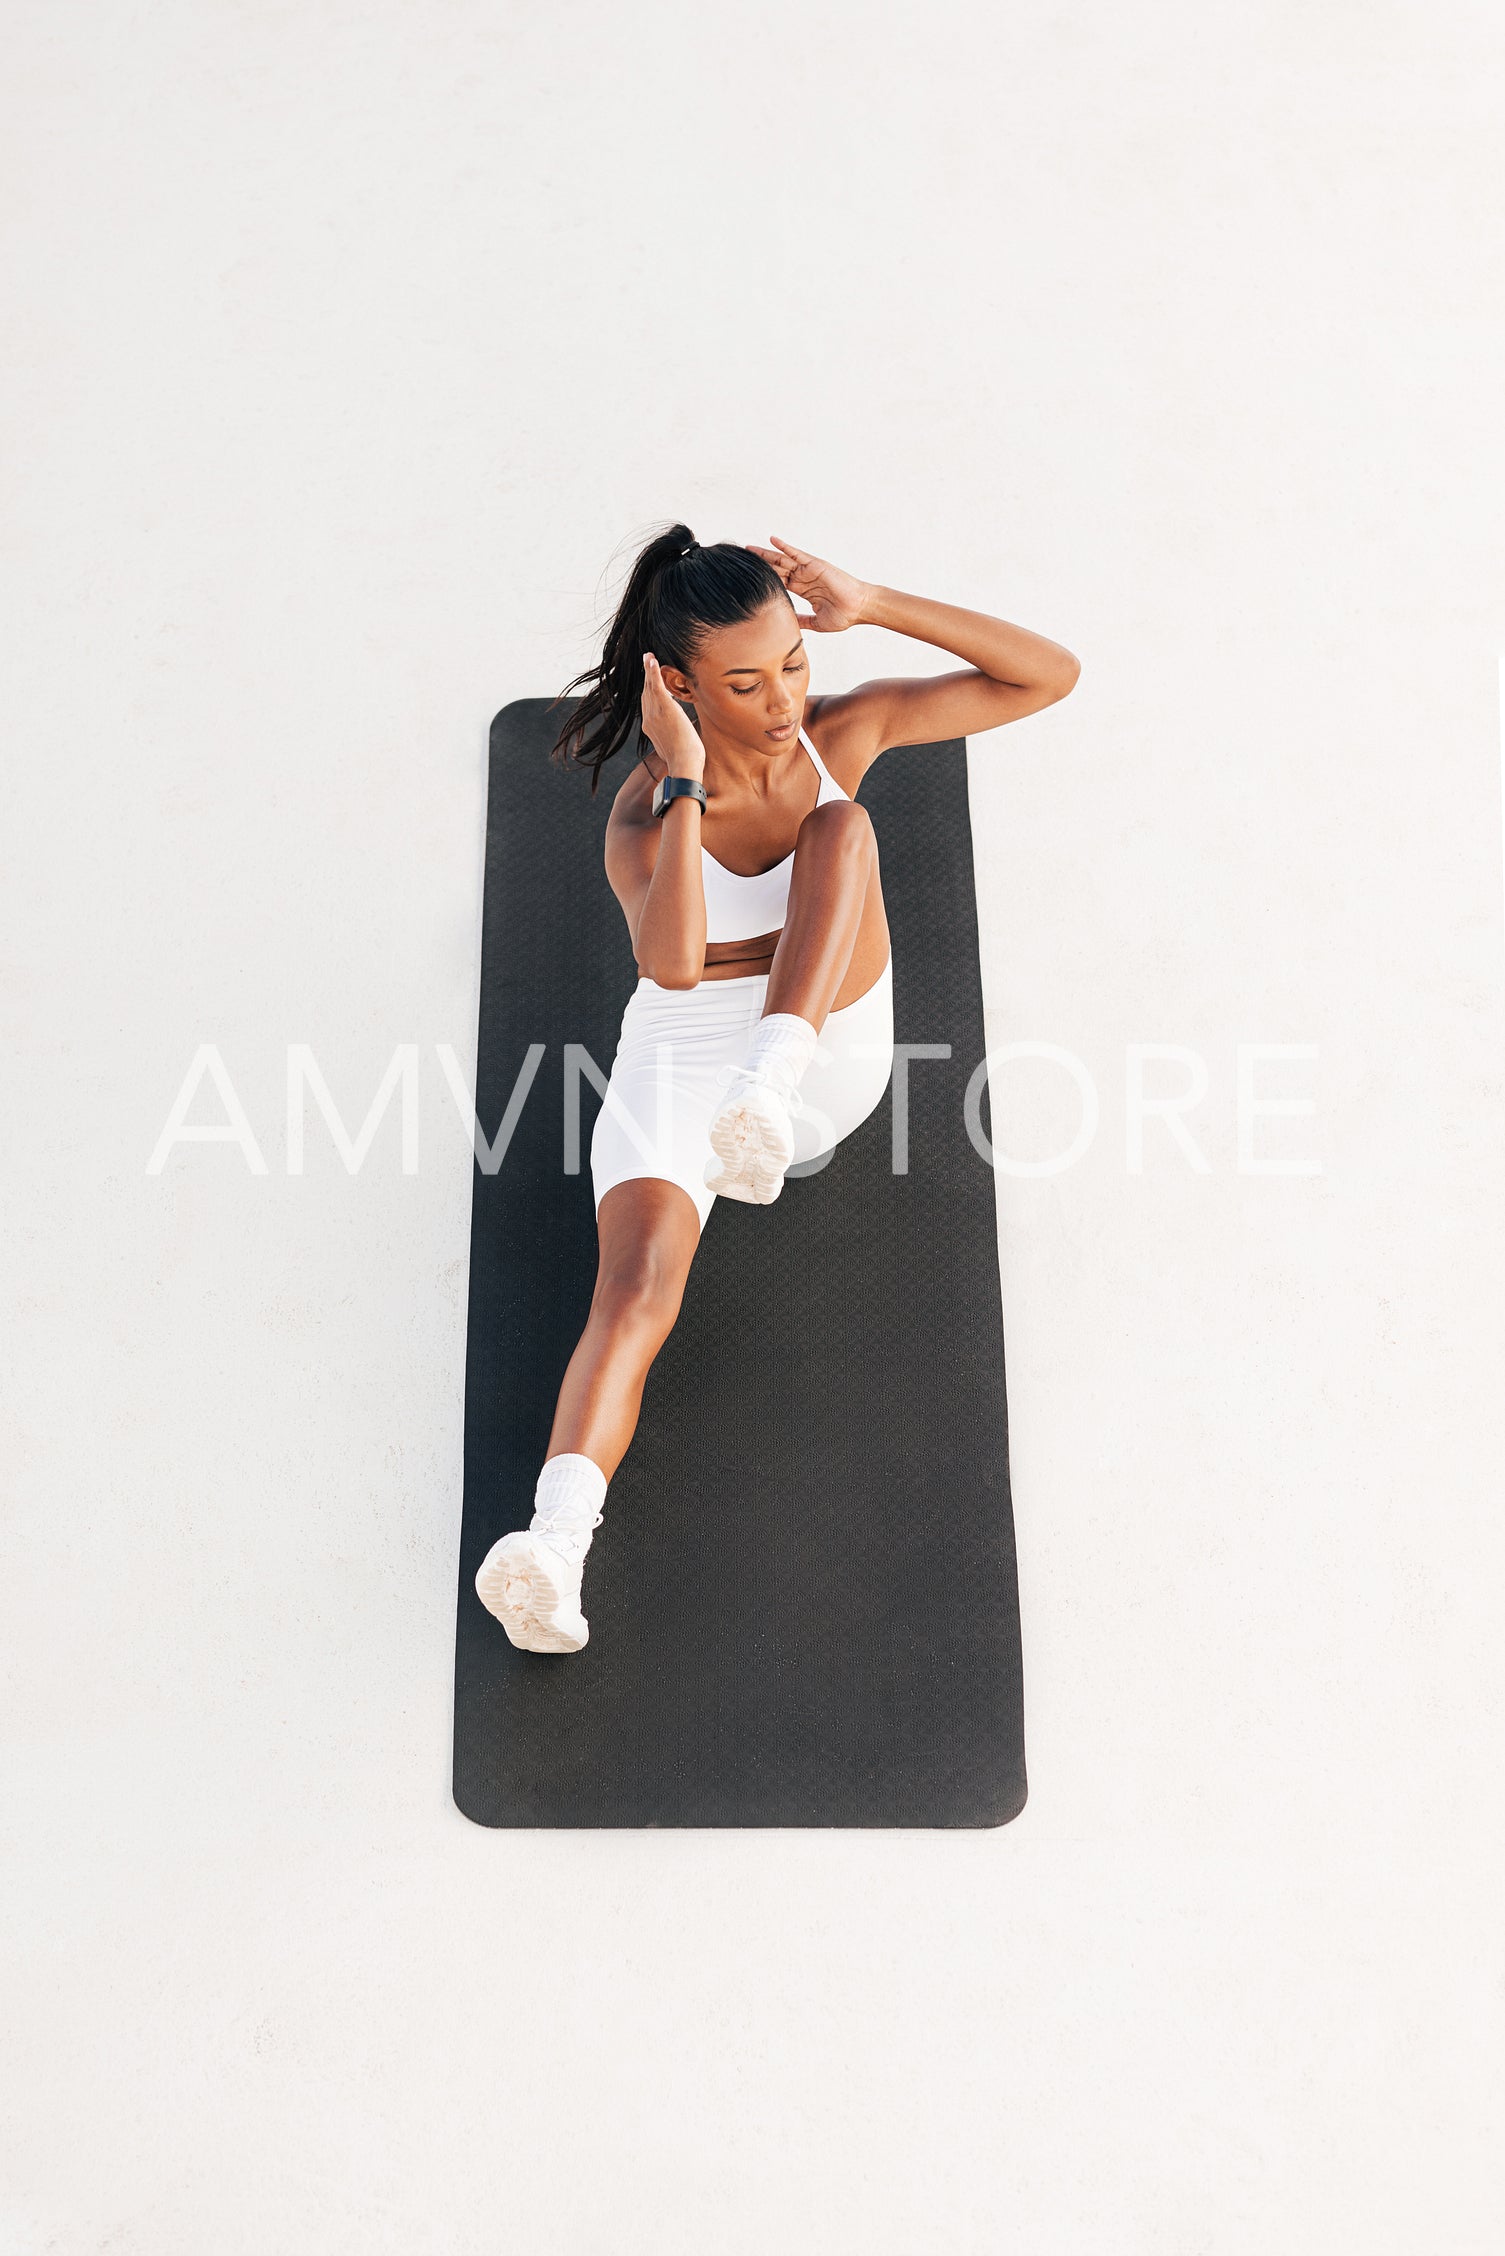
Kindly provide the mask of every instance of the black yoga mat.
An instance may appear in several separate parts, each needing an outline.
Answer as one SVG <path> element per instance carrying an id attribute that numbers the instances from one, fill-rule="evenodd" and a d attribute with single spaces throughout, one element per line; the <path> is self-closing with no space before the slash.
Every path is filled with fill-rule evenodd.
<path id="1" fill-rule="evenodd" d="M 859 792 L 875 823 L 893 944 L 896 1041 L 951 1045 L 951 1057 L 911 1065 L 908 1172 L 892 1171 L 892 1093 L 817 1174 L 791 1180 L 770 1208 L 717 1200 L 696 1255 L 678 1324 L 649 1375 L 637 1436 L 612 1482 L 584 1572 L 589 1644 L 568 1657 L 521 1653 L 476 1597 L 472 1578 L 496 1537 L 528 1523 L 561 1378 L 588 1311 L 597 1259 L 588 1144 L 600 1097 L 579 1075 L 578 1173 L 566 1174 L 565 1044 L 582 1044 L 604 1077 L 636 974 L 624 921 L 602 871 L 603 830 L 620 776 L 606 769 L 598 795 L 546 758 L 562 713 L 533 698 L 506 706 L 492 726 L 476 1106 L 484 1135 L 494 1137 L 515 1089 L 527 1089 L 500 1167 L 474 1174 L 453 1790 L 462 1813 L 492 1827 L 978 1827 L 1006 1823 L 1025 1803 L 1022 1684 L 993 1173 L 966 1133 L 964 1092 L 985 1051 L 964 742 L 888 751 Z"/>

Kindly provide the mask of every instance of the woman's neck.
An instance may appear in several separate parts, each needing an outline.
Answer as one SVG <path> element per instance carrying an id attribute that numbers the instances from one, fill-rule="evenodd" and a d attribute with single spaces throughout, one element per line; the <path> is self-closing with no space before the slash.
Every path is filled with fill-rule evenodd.
<path id="1" fill-rule="evenodd" d="M 713 782 L 717 792 L 740 798 L 767 798 L 776 796 L 781 785 L 808 757 L 801 739 L 802 722 L 788 742 L 772 745 L 765 751 L 717 738 L 713 732 L 702 728 L 708 784 Z"/>

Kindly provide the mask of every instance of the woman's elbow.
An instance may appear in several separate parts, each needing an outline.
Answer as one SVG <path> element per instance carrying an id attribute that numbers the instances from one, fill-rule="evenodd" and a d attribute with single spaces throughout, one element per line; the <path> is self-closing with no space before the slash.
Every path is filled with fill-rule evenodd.
<path id="1" fill-rule="evenodd" d="M 1066 650 L 1053 678 L 1053 700 L 1058 701 L 1069 694 L 1080 678 L 1081 666 L 1075 655 Z"/>
<path id="2" fill-rule="evenodd" d="M 701 969 L 682 963 L 662 963 L 638 959 L 639 973 L 661 988 L 676 990 L 692 989 L 700 983 Z"/>

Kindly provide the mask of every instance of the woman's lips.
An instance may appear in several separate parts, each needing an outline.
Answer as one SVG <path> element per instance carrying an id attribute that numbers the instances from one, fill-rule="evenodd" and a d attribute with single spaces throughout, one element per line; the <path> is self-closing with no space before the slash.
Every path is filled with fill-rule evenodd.
<path id="1" fill-rule="evenodd" d="M 782 738 L 793 733 L 794 729 L 793 721 L 769 729 L 765 732 L 771 736 Z"/>

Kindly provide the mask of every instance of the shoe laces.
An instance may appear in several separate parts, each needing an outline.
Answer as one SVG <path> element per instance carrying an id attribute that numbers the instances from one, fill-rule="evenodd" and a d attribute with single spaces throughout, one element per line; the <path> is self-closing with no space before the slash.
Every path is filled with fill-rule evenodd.
<path id="1" fill-rule="evenodd" d="M 739 1081 L 751 1085 L 768 1087 L 779 1099 L 792 1117 L 803 1111 L 803 1100 L 797 1088 L 787 1091 L 778 1085 L 763 1067 L 729 1063 L 719 1070 L 716 1077 L 718 1085 L 728 1089 Z"/>
<path id="2" fill-rule="evenodd" d="M 588 1524 L 582 1522 L 577 1509 L 566 1500 L 557 1499 L 535 1511 L 535 1521 L 530 1531 L 559 1551 L 571 1565 L 583 1563 L 584 1550 L 578 1559 L 574 1556 L 575 1546 L 582 1536 L 586 1537 L 604 1522 L 604 1512 L 598 1511 Z"/>

